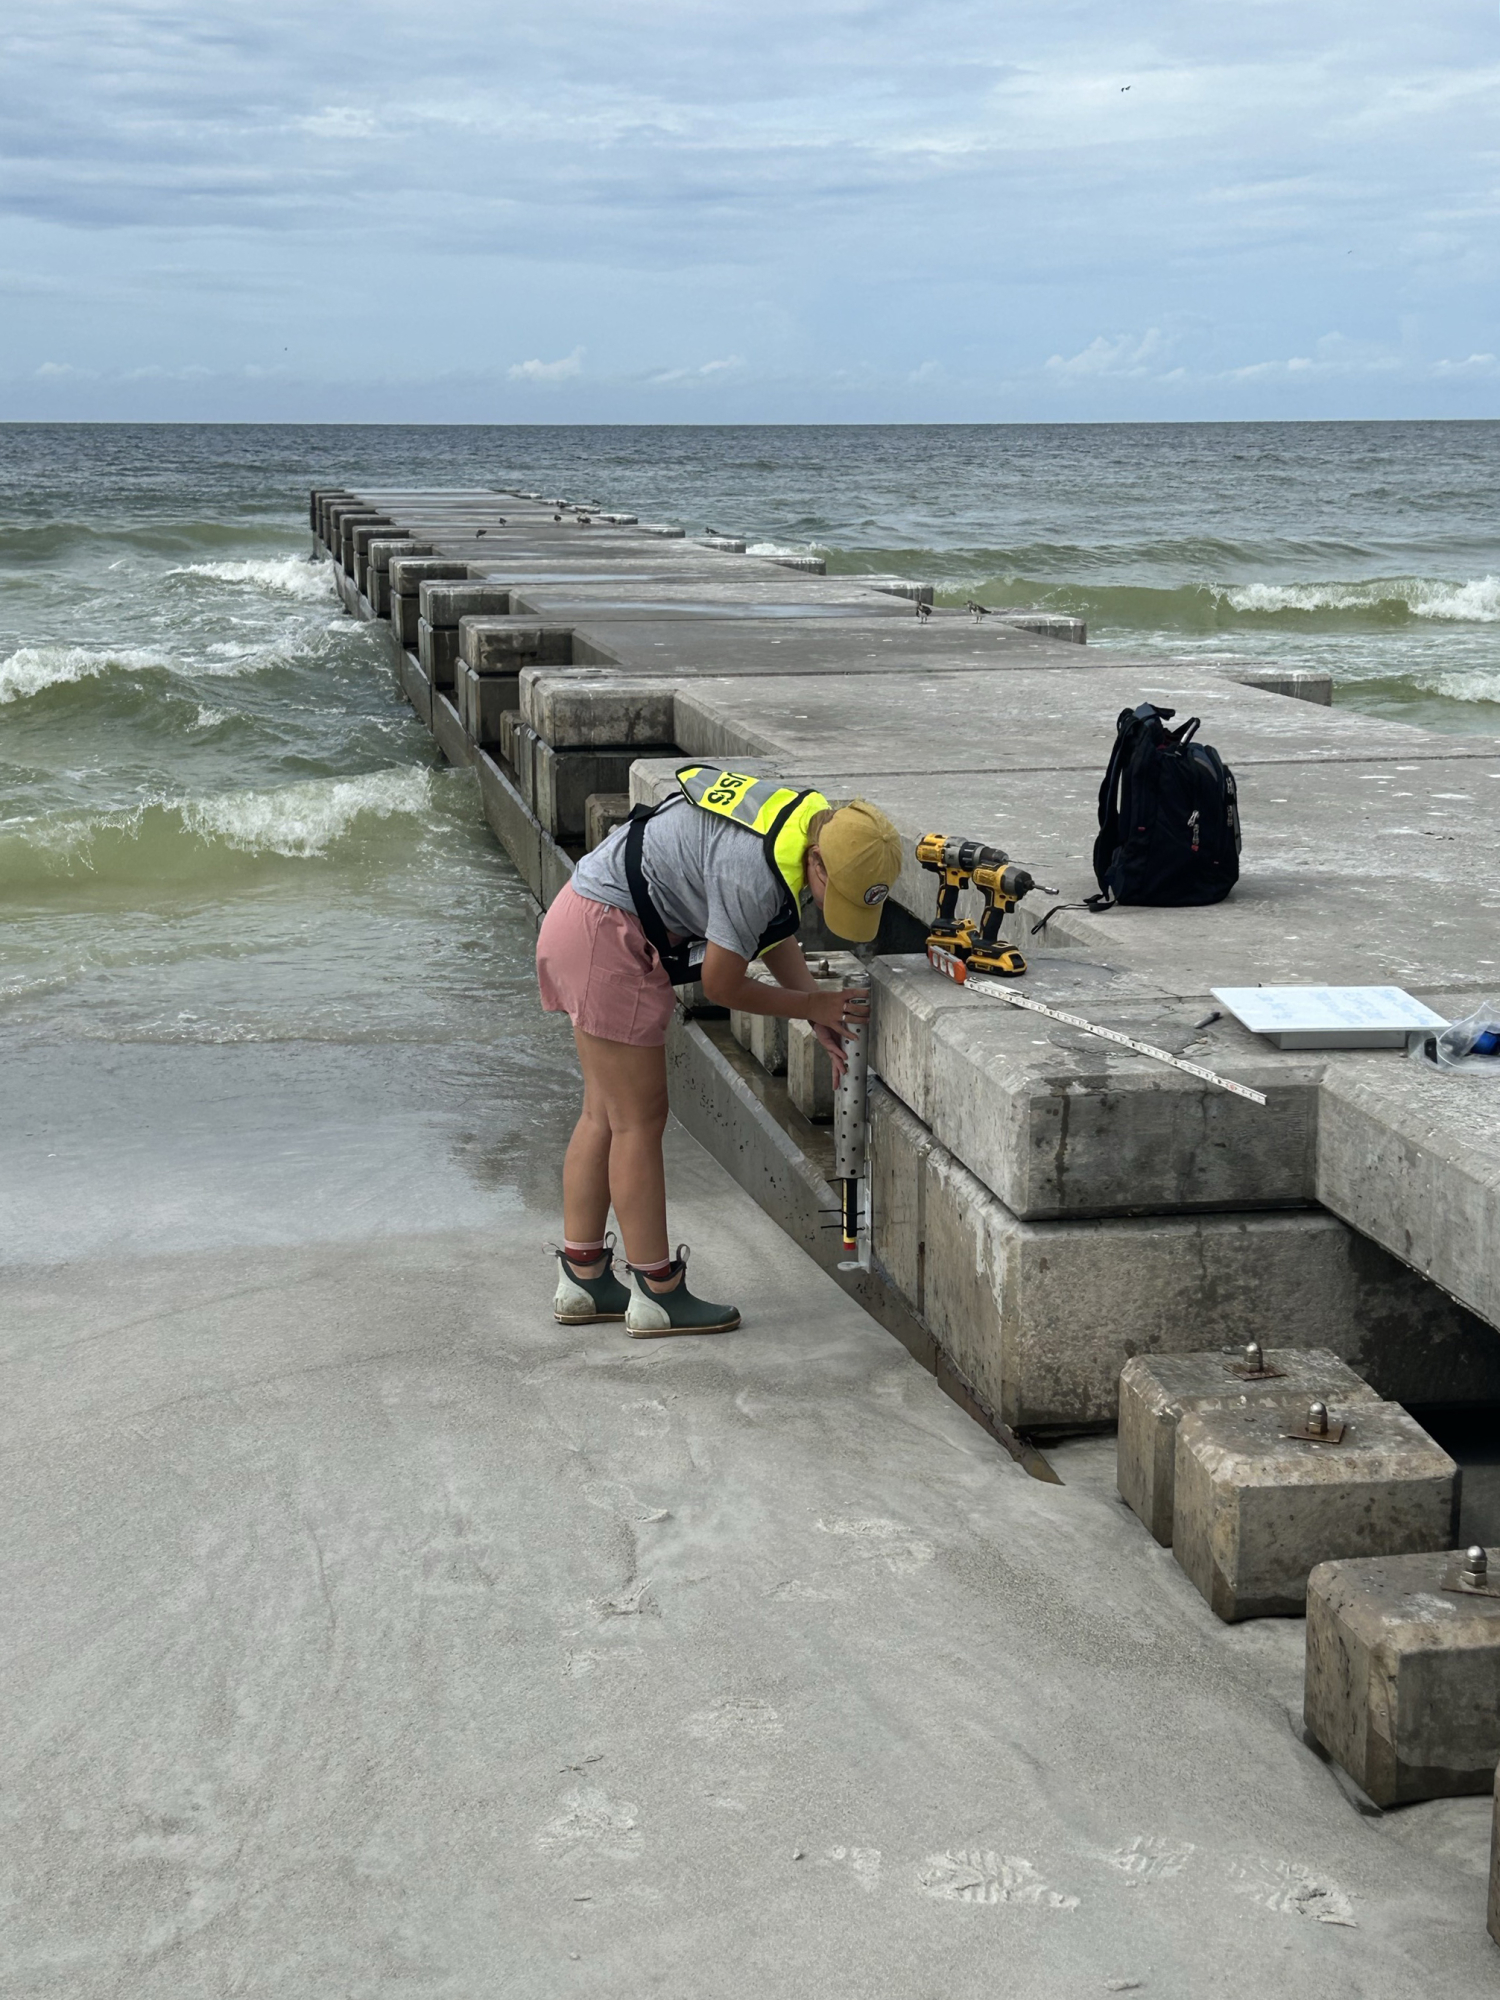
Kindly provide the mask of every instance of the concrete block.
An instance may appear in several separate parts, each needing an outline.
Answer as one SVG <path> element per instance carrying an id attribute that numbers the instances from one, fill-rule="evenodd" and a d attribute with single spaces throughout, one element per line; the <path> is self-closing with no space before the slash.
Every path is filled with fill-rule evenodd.
<path id="1" fill-rule="evenodd" d="M 419 616 L 417 651 L 420 664 L 435 688 L 450 690 L 454 684 L 454 671 L 457 658 L 457 631 L 455 627 L 435 628 Z"/>
<path id="2" fill-rule="evenodd" d="M 535 812 L 556 840 L 583 841 L 586 831 L 586 804 L 590 794 L 627 792 L 634 751 L 560 751 L 539 737 L 534 753 Z"/>
<path id="3" fill-rule="evenodd" d="M 358 525 L 380 526 L 392 531 L 397 526 L 380 510 L 357 504 L 353 506 L 337 506 L 331 511 L 336 539 L 332 545 L 333 560 L 351 577 L 354 569 L 353 534 Z"/>
<path id="4" fill-rule="evenodd" d="M 918 1316 L 926 1314 L 925 1262 L 926 1250 L 925 1201 L 928 1159 L 935 1145 L 931 1132 L 894 1096 L 875 1082 L 870 1089 L 869 1197 L 872 1256 L 895 1289 Z M 993 1375 L 997 1396 L 1000 1377 L 998 1357 Z"/>
<path id="5" fill-rule="evenodd" d="M 921 1310 L 932 1333 L 993 1410 L 1015 1428 L 1106 1426 L 1116 1420 L 1120 1372 L 1137 1353 L 1188 1353 L 1258 1341 L 1264 1347 L 1325 1348 L 1344 1357 L 1381 1394 L 1424 1400 L 1416 1391 L 1439 1385 L 1428 1401 L 1472 1399 L 1474 1352 L 1455 1334 L 1456 1313 L 1450 1302 L 1327 1214 L 1311 1211 L 1031 1222 L 1016 1217 L 916 1119 L 892 1115 L 896 1100 L 877 1082 L 871 1090 L 871 1185 L 903 1188 L 898 1214 L 876 1224 L 886 1269 L 923 1267 Z M 919 1239 L 891 1244 L 920 1217 Z"/>
<path id="6" fill-rule="evenodd" d="M 1500 1772 L 1497 1772 L 1494 1806 L 1492 1820 L 1490 1869 L 1487 1908 L 1487 1928 L 1492 1939 L 1500 1945 Z"/>
<path id="7" fill-rule="evenodd" d="M 1306 1416 L 1307 1404 L 1300 1397 L 1284 1404 L 1184 1411 L 1177 1429 L 1173 1546 L 1177 1561 L 1217 1615 L 1229 1623 L 1252 1617 L 1302 1615 L 1310 1572 L 1319 1564 L 1359 1557 L 1397 1555 L 1451 1548 L 1457 1526 L 1459 1469 L 1404 1409 L 1388 1403 L 1329 1405 L 1330 1420 L 1348 1426 L 1338 1444 L 1314 1444 L 1283 1436 Z"/>
<path id="8" fill-rule="evenodd" d="M 764 1066 L 763 1055 L 757 1051 L 767 1048 L 763 1034 L 757 1046 L 757 1027 L 765 1018 L 747 1011 L 730 1009 L 730 1032 L 735 1042 Z M 773 987 L 777 983 L 767 968 L 755 960 L 746 968 L 751 981 Z"/>
<path id="9" fill-rule="evenodd" d="M 506 715 L 517 716 L 518 689 L 516 675 L 478 674 L 460 660 L 455 670 L 455 684 L 466 729 L 476 743 L 502 745 L 501 733 Z"/>
<path id="10" fill-rule="evenodd" d="M 1272 667 L 1247 668 L 1240 662 L 1233 668 L 1225 668 L 1226 676 L 1239 684 L 1326 707 L 1332 706 L 1332 673 L 1313 670 Z"/>
<path id="11" fill-rule="evenodd" d="M 782 1076 L 787 1070 L 788 1022 L 785 1017 L 750 1014 L 748 1018 L 748 1051 L 769 1075 Z"/>
<path id="12" fill-rule="evenodd" d="M 520 706 L 529 723 L 557 748 L 640 747 L 675 745 L 674 686 L 671 682 L 627 680 L 601 669 L 581 669 L 568 673 L 549 673 L 545 667 L 527 667 L 521 674 Z"/>
<path id="13" fill-rule="evenodd" d="M 431 578 L 464 579 L 469 575 L 468 565 L 445 557 L 407 555 L 392 557 L 389 566 L 390 592 L 390 617 L 397 638 L 404 647 L 416 648 L 419 616 L 419 589 L 421 581 Z"/>
<path id="14" fill-rule="evenodd" d="M 354 538 L 356 530 L 363 525 L 373 532 L 377 527 L 391 532 L 398 526 L 389 517 L 377 510 L 343 513 L 339 523 L 339 561 L 346 574 L 357 581 L 357 562 Z"/>
<path id="15" fill-rule="evenodd" d="M 829 1123 L 833 1116 L 833 1085 L 831 1059 L 828 1052 L 817 1038 L 812 1023 L 804 1020 L 790 1020 L 787 1025 L 787 1054 L 786 1069 L 788 1093 L 793 1105 L 813 1123 Z"/>
<path id="16" fill-rule="evenodd" d="M 601 792 L 592 794 L 585 800 L 585 820 L 584 843 L 586 850 L 591 850 L 600 845 L 610 832 L 629 817 L 631 807 L 628 792 Z"/>
<path id="17" fill-rule="evenodd" d="M 437 629 L 456 628 L 465 615 L 507 616 L 510 609 L 510 590 L 506 585 L 489 582 L 456 582 L 444 579 L 427 579 L 419 588 L 419 615 Z"/>
<path id="18" fill-rule="evenodd" d="M 573 662 L 573 635 L 570 629 L 515 618 L 464 613 L 458 620 L 460 654 L 476 671 L 515 674 L 525 667 L 537 664 L 567 666 Z"/>
<path id="19" fill-rule="evenodd" d="M 1500 1595 L 1459 1595 L 1443 1587 L 1465 1560 L 1457 1551 L 1328 1562 L 1315 1568 L 1308 1579 L 1304 1722 L 1318 1741 L 1378 1806 L 1387 1807 L 1430 1798 L 1491 1792 L 1500 1760 Z M 1487 1553 L 1500 1579 L 1499 1550 Z"/>
<path id="20" fill-rule="evenodd" d="M 1290 1398 L 1344 1404 L 1379 1401 L 1374 1390 L 1329 1350 L 1264 1349 L 1264 1364 L 1274 1372 L 1261 1379 L 1245 1379 L 1242 1347 L 1222 1352 L 1136 1355 L 1127 1362 L 1120 1376 L 1117 1448 L 1117 1485 L 1121 1495 L 1162 1546 L 1172 1545 L 1176 1430 L 1184 1409 L 1235 1407 Z"/>
<path id="21" fill-rule="evenodd" d="M 450 694 L 434 689 L 432 700 L 431 725 L 436 742 L 447 762 L 455 766 L 466 766 L 472 762 L 474 747 L 465 730 Z"/>
<path id="22" fill-rule="evenodd" d="M 523 722 L 516 727 L 514 738 L 513 763 L 516 774 L 517 786 L 529 812 L 535 816 L 535 753 L 539 739 L 535 731 Z"/>
<path id="23" fill-rule="evenodd" d="M 1496 1142 L 1498 1092 L 1464 1074 L 1445 1075 L 1419 1063 L 1362 1055 L 1330 1063 L 1321 1092 L 1317 1160 L 1317 1193 L 1325 1205 L 1451 1294 L 1493 1327 L 1500 1327 L 1500 1150 Z M 1489 1345 L 1500 1362 L 1500 1335 L 1493 1335 Z"/>
<path id="24" fill-rule="evenodd" d="M 389 562 L 396 555 L 429 555 L 433 553 L 431 544 L 411 537 L 398 536 L 374 539 L 369 543 L 367 576 L 365 591 L 376 617 L 389 618 L 391 614 Z"/>
<path id="25" fill-rule="evenodd" d="M 1311 1201 L 1315 1192 L 1318 1092 L 1325 1059 L 1315 1052 L 1278 1052 L 1228 1020 L 1201 1032 L 1194 1025 L 1215 1004 L 1206 999 L 1142 994 L 1138 982 L 1085 955 L 1035 954 L 1023 988 L 1029 996 L 1203 1063 L 1267 1092 L 1266 1108 L 1076 1030 L 963 991 L 915 956 L 877 959 L 872 1064 L 884 1081 L 1013 1212 L 1030 1220 L 1089 1215 L 1245 1208 Z"/>
<path id="26" fill-rule="evenodd" d="M 351 538 L 352 556 L 352 571 L 358 590 L 368 595 L 369 549 L 372 539 L 379 537 L 389 539 L 392 529 L 390 524 L 360 523 L 354 527 Z"/>

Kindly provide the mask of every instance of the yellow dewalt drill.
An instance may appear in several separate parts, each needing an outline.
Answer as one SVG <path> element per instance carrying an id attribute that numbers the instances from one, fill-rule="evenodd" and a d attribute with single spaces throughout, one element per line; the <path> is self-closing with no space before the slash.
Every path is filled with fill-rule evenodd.
<path id="1" fill-rule="evenodd" d="M 1021 977 L 1028 969 L 1023 954 L 999 935 L 1004 919 L 1033 888 L 1040 887 L 1029 872 L 1011 863 L 1004 850 L 987 844 L 933 833 L 923 836 L 916 845 L 916 859 L 939 879 L 936 918 L 926 940 L 929 962 L 960 982 L 969 971 L 1008 978 Z M 984 901 L 980 922 L 957 916 L 958 894 L 971 880 Z"/>

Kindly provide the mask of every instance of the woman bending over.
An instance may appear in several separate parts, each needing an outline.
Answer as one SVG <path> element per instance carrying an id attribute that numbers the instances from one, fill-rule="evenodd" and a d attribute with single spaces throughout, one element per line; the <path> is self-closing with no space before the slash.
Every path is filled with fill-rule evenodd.
<path id="1" fill-rule="evenodd" d="M 726 1331 L 740 1324 L 738 1310 L 696 1299 L 685 1284 L 687 1246 L 669 1251 L 662 1139 L 668 1111 L 664 1045 L 677 985 L 699 978 L 710 1003 L 750 1013 L 809 1020 L 840 1072 L 845 1024 L 863 1015 L 865 996 L 818 989 L 796 940 L 804 893 L 810 896 L 831 932 L 852 942 L 871 942 L 902 861 L 899 835 L 884 814 L 861 800 L 833 812 L 821 792 L 690 764 L 677 772 L 678 792 L 657 809 L 641 809 L 584 858 L 548 910 L 538 937 L 537 966 L 543 1006 L 571 1017 L 584 1083 L 584 1104 L 564 1162 L 564 1237 L 554 1312 L 563 1324 L 623 1319 L 633 1337 Z M 627 1284 L 616 1276 L 607 1222 L 611 1203 L 625 1243 Z M 751 960 L 761 959 L 777 981 L 774 987 L 748 974 Z"/>

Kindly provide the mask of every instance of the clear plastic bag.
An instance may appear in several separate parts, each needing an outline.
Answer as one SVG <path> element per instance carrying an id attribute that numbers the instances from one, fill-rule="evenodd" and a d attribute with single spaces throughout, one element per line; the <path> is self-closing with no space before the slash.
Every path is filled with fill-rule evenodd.
<path id="1" fill-rule="evenodd" d="M 1437 1033 L 1424 1037 L 1412 1053 L 1441 1070 L 1489 1076 L 1500 1082 L 1500 1007 L 1486 998 L 1474 1012 Z"/>

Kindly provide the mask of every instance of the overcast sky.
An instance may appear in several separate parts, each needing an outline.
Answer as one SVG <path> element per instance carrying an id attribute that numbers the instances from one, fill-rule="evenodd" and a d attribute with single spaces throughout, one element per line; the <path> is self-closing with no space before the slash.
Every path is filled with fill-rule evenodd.
<path id="1" fill-rule="evenodd" d="M 752 0 L 455 0 L 434 10 L 416 4 L 37 0 L 0 33 L 0 416 L 433 421 L 783 421 L 1488 415 L 1500 414 L 1500 12 L 1455 0 L 984 0 Z"/>

